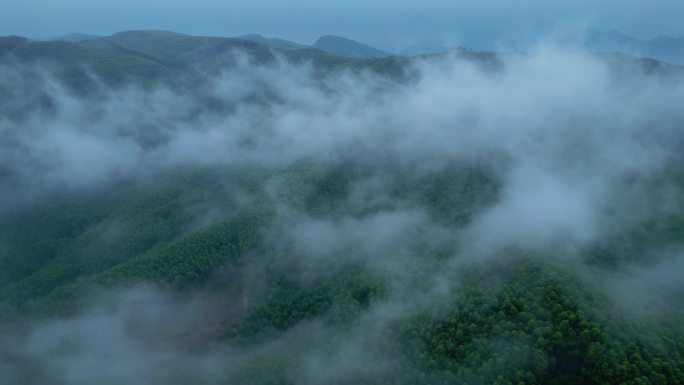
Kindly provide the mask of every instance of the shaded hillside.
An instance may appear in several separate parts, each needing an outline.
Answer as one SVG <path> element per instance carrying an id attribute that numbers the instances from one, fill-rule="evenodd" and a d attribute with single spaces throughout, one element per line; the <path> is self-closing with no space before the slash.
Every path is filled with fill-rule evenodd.
<path id="1" fill-rule="evenodd" d="M 661 36 L 646 40 L 642 39 L 638 39 L 624 34 L 618 31 L 605 32 L 595 31 L 587 31 L 576 38 L 582 41 L 582 44 L 591 50 L 603 52 L 618 52 L 631 55 L 647 57 L 680 65 L 684 64 L 684 38 L 677 38 Z"/>
<path id="2" fill-rule="evenodd" d="M 302 384 L 684 384 L 684 252 L 684 167 L 681 99 L 684 77 L 681 66 L 619 54 L 585 54 L 555 50 L 516 54 L 459 50 L 424 56 L 363 58 L 334 55 L 315 48 L 273 47 L 284 41 L 195 36 L 163 31 L 130 31 L 78 42 L 37 42 L 17 37 L 0 38 L 0 286 L 0 341 L 0 383 L 34 385 L 147 384 L 151 385 Z"/>
<path id="3" fill-rule="evenodd" d="M 32 41 L 19 37 L 0 37 L 0 63 L 30 65 L 46 64 L 71 87 L 82 92 L 98 88 L 95 77 L 109 86 L 119 86 L 131 82 L 147 86 L 161 83 L 184 87 L 201 84 L 204 74 L 210 73 L 217 74 L 234 67 L 241 60 L 245 58 L 259 64 L 274 63 L 277 57 L 283 57 L 295 63 L 308 63 L 321 73 L 349 69 L 356 71 L 368 70 L 397 80 L 408 77 L 412 63 L 427 60 L 435 60 L 445 56 L 452 55 L 469 60 L 481 66 L 495 70 L 501 66 L 496 53 L 459 50 L 436 54 L 407 57 L 396 57 L 346 39 L 332 36 L 324 37 L 312 48 L 276 38 L 267 39 L 257 35 L 248 35 L 243 38 L 233 38 L 194 36 L 166 31 L 127 31 L 104 37 L 73 41 Z M 658 72 L 679 71 L 678 67 L 669 66 L 654 60 L 638 59 L 628 56 L 604 55 L 612 66 L 642 64 L 645 70 Z"/>
<path id="4" fill-rule="evenodd" d="M 51 40 L 63 41 L 78 42 L 100 38 L 103 36 L 97 35 L 86 34 L 76 33 L 73 33 L 53 38 Z"/>
<path id="5" fill-rule="evenodd" d="M 374 48 L 343 37 L 331 35 L 320 37 L 312 46 L 329 53 L 342 56 L 359 57 L 369 58 L 389 56 L 391 55 L 389 54 Z"/>
<path id="6" fill-rule="evenodd" d="M 257 34 L 249 34 L 245 35 L 236 37 L 238 39 L 253 41 L 259 43 L 264 44 L 270 47 L 280 49 L 300 49 L 311 48 L 309 46 L 278 38 L 267 38 L 261 35 Z"/>

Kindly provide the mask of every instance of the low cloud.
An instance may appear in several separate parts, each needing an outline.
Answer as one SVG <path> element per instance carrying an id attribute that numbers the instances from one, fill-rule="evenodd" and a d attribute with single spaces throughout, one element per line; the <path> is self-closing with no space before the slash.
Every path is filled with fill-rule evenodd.
<path id="1" fill-rule="evenodd" d="M 668 176 L 678 166 L 684 112 L 677 101 L 684 100 L 683 74 L 644 74 L 639 63 L 628 58 L 621 69 L 598 56 L 542 46 L 526 54 L 502 55 L 497 71 L 457 56 L 417 59 L 411 66 L 416 78 L 394 83 L 383 76 L 345 71 L 319 75 L 309 66 L 289 63 L 282 59 L 273 64 L 254 66 L 246 58 L 201 89 L 133 88 L 105 91 L 90 99 L 73 94 L 45 70 L 36 70 L 35 76 L 12 83 L 17 68 L 2 67 L 0 86 L 14 91 L 13 112 L 0 116 L 0 199 L 28 207 L 56 191 L 83 191 L 121 179 L 143 178 L 179 168 L 207 168 L 245 172 L 264 171 L 265 191 L 277 214 L 266 235 L 266 252 L 277 250 L 294 258 L 302 273 L 297 279 L 310 279 L 346 262 L 358 263 L 386 280 L 389 292 L 341 335 L 318 317 L 291 329 L 276 340 L 245 349 L 228 345 L 193 354 L 165 345 L 201 316 L 203 306 L 146 288 L 133 290 L 71 318 L 39 323 L 16 335 L 2 334 L 10 343 L 0 354 L 12 358 L 1 365 L 13 379 L 50 378 L 55 384 L 126 383 L 153 384 L 168 381 L 168 366 L 209 383 L 242 362 L 295 345 L 302 350 L 305 364 L 297 369 L 304 383 L 323 383 L 341 373 L 322 373 L 321 368 L 340 367 L 361 378 L 402 364 L 393 352 L 384 354 L 363 343 L 379 328 L 419 312 L 427 302 L 458 292 L 458 283 L 451 280 L 461 260 L 488 260 L 514 248 L 542 255 L 561 254 L 577 266 L 584 264 L 583 253 L 603 241 L 680 211 L 681 190 L 676 178 Z M 663 263 L 657 253 L 652 266 L 629 265 L 633 272 L 623 277 L 592 269 L 612 294 L 636 287 L 648 298 L 674 296 L 682 291 L 671 271 L 682 269 L 679 253 Z M 437 250 L 454 263 L 421 267 L 417 260 L 423 253 Z M 423 268 L 429 277 L 418 290 L 401 289 L 407 276 Z M 439 173 L 451 170 L 478 170 L 455 186 Z M 339 168 L 344 185 L 317 192 L 311 185 L 329 187 L 324 178 Z M 331 353 L 317 354 L 317 343 L 333 337 L 342 340 Z M 300 185 L 290 185 L 299 167 L 312 167 Z M 325 194 L 335 197 L 313 210 L 315 198 Z M 449 212 L 455 201 L 465 201 L 468 210 Z M 20 112 L 37 103 L 49 107 Z M 266 269 L 258 261 L 245 269 Z M 377 359 L 378 367 L 366 365 Z M 35 374 L 24 368 L 39 368 Z"/>

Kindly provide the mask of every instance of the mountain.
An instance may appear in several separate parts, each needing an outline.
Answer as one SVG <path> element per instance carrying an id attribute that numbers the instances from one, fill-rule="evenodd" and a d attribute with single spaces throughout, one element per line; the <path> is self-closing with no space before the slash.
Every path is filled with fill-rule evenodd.
<path id="1" fill-rule="evenodd" d="M 313 45 L 314 48 L 317 48 L 329 53 L 342 56 L 356 57 L 369 58 L 390 56 L 390 54 L 347 38 L 331 35 L 327 35 L 319 38 Z"/>
<path id="2" fill-rule="evenodd" d="M 114 86 L 135 83 L 142 85 L 149 85 L 172 78 L 172 70 L 162 63 L 144 55 L 130 52 L 117 47 L 93 48 L 89 45 L 99 40 L 98 39 L 74 43 L 65 41 L 30 41 L 25 39 L 9 38 L 0 38 L 0 64 L 31 66 L 42 65 L 46 68 L 59 80 L 70 89 L 80 93 L 94 90 L 100 81 L 107 86 Z"/>
<path id="3" fill-rule="evenodd" d="M 167 64 L 177 64 L 181 62 L 189 63 L 236 49 L 254 49 L 260 45 L 249 41 L 219 37 L 197 36 L 165 31 L 125 31 L 103 39 L 125 49 L 141 53 Z"/>
<path id="4" fill-rule="evenodd" d="M 440 58 L 444 53 L 412 57 L 390 56 L 386 53 L 348 39 L 332 36 L 321 37 L 312 47 L 276 38 L 266 38 L 260 35 L 247 35 L 234 38 L 210 36 L 197 36 L 169 31 L 137 30 L 116 33 L 110 36 L 67 40 L 37 41 L 15 36 L 0 37 L 0 64 L 18 62 L 28 65 L 40 63 L 48 64 L 69 87 L 84 92 L 99 87 L 91 75 L 95 75 L 108 86 L 120 86 L 132 82 L 147 86 L 160 82 L 186 86 L 202 84 L 203 72 L 219 73 L 235 66 L 241 56 L 245 55 L 256 63 L 265 63 L 273 61 L 277 55 L 296 63 L 308 62 L 317 69 L 327 72 L 341 69 L 368 70 L 397 79 L 404 78 L 409 75 L 407 63 L 431 57 Z M 676 67 L 654 60 L 638 59 L 628 56 L 617 57 L 608 55 L 607 60 L 611 63 L 629 62 L 642 67 L 647 72 L 658 72 L 679 71 Z M 498 55 L 491 52 L 478 52 L 466 50 L 454 50 L 450 53 L 495 70 L 499 65 Z M 666 39 L 654 40 L 664 49 L 678 42 Z"/>
<path id="5" fill-rule="evenodd" d="M 0 56 L 7 52 L 11 52 L 11 51 L 28 43 L 30 41 L 27 38 L 18 36 L 7 36 L 3 37 L 0 37 Z"/>
<path id="6" fill-rule="evenodd" d="M 99 88 L 98 81 L 108 86 L 118 87 L 132 82 L 147 87 L 159 83 L 198 87 L 202 84 L 205 72 L 218 73 L 231 68 L 237 64 L 241 56 L 246 56 L 256 63 L 269 63 L 279 56 L 295 63 L 308 62 L 318 71 L 328 72 L 341 69 L 368 70 L 397 79 L 406 78 L 410 73 L 407 64 L 415 60 L 421 60 L 431 57 L 440 58 L 444 53 L 412 57 L 391 56 L 368 46 L 340 37 L 324 36 L 315 43 L 316 48 L 276 38 L 268 38 L 258 35 L 247 35 L 235 38 L 208 36 L 197 36 L 169 31 L 138 30 L 120 32 L 110 36 L 91 38 L 75 41 L 54 40 L 50 41 L 38 41 L 16 36 L 0 37 L 0 64 L 17 62 L 28 65 L 41 63 L 48 64 L 59 78 L 70 88 L 79 92 L 89 92 Z M 680 71 L 676 68 L 655 60 L 637 59 L 627 56 L 617 57 L 608 55 L 607 60 L 611 63 L 629 62 L 642 67 L 645 72 L 657 72 Z M 466 50 L 456 50 L 451 53 L 494 70 L 501 64 L 497 54 L 490 52 L 477 52 Z M 661 45 L 671 44 L 669 40 L 661 40 Z"/>
<path id="7" fill-rule="evenodd" d="M 398 79 L 406 75 L 407 58 L 397 57 L 371 58 L 355 58 L 330 54 L 318 49 L 305 46 L 299 48 L 280 39 L 268 39 L 264 42 L 257 42 L 258 38 L 249 35 L 248 39 L 207 36 L 196 36 L 168 31 L 138 30 L 121 32 L 108 36 L 77 41 L 51 40 L 45 41 L 31 40 L 17 36 L 0 37 L 0 65 L 18 65 L 33 67 L 41 63 L 59 80 L 70 89 L 78 93 L 89 93 L 104 87 L 122 87 L 129 84 L 136 84 L 147 88 L 159 84 L 176 87 L 200 88 L 207 80 L 206 74 L 224 72 L 236 66 L 242 58 L 247 58 L 257 65 L 272 62 L 279 56 L 295 63 L 311 63 L 316 71 L 328 72 L 342 69 L 369 70 Z M 30 112 L 30 107 L 3 103 L 0 110 L 10 110 L 22 116 Z"/>
<path id="8" fill-rule="evenodd" d="M 647 40 L 638 39 L 616 31 L 605 32 L 590 30 L 582 33 L 576 36 L 575 40 L 587 48 L 594 51 L 613 52 L 620 52 L 636 56 L 647 57 L 676 64 L 684 64 L 684 38 L 675 38 L 662 36 Z"/>
<path id="9" fill-rule="evenodd" d="M 95 39 L 102 37 L 103 36 L 86 34 L 76 33 L 72 33 L 63 36 L 57 37 L 56 37 L 49 40 L 58 41 L 78 42 Z"/>
<path id="10" fill-rule="evenodd" d="M 369 58 L 390 56 L 392 55 L 374 48 L 344 37 L 329 35 L 319 38 L 313 45 L 309 46 L 277 38 L 267 38 L 258 34 L 249 34 L 237 37 L 235 38 L 261 43 L 273 48 L 282 49 L 294 49 L 315 48 L 331 54 L 349 57 Z"/>
<path id="11" fill-rule="evenodd" d="M 508 54 L 464 50 L 413 57 L 348 57 L 257 35 L 232 38 L 142 30 L 77 41 L 33 41 L 17 36 L 0 37 L 0 342 L 0 384 L 42 385 L 141 384 L 151 385 L 326 384 L 684 384 L 684 204 L 684 163 L 679 99 L 684 78 L 682 67 L 612 52 L 587 57 L 559 52 Z M 348 55 L 377 54 L 377 50 L 334 36 L 321 41 Z"/>
<path id="12" fill-rule="evenodd" d="M 280 49 L 299 49 L 310 48 L 310 46 L 305 45 L 282 39 L 278 38 L 267 38 L 261 35 L 257 34 L 250 34 L 236 37 L 238 39 L 247 40 L 267 45 L 267 46 Z"/>

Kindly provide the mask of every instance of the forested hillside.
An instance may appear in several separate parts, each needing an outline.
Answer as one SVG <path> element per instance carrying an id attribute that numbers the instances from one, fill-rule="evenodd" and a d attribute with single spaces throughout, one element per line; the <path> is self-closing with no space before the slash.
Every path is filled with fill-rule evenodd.
<path id="1" fill-rule="evenodd" d="M 163 31 L 134 31 L 73 41 L 31 41 L 18 37 L 0 37 L 0 279 L 0 384 L 684 384 L 684 287 L 681 282 L 684 239 L 684 134 L 684 73 L 681 68 L 653 60 L 610 54 L 588 54 L 545 47 L 518 54 L 459 51 L 417 57 L 349 58 L 307 48 L 277 48 L 252 40 L 192 36 Z"/>

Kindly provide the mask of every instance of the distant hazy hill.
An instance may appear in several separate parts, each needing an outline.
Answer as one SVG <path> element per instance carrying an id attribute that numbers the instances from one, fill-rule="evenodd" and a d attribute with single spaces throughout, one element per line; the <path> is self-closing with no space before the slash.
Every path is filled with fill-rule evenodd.
<path id="1" fill-rule="evenodd" d="M 0 37 L 0 55 L 1 55 L 27 43 L 28 39 L 23 37 L 15 36 L 8 36 L 4 37 Z"/>
<path id="2" fill-rule="evenodd" d="M 193 36 L 179 33 L 164 31 L 125 31 L 104 39 L 121 47 L 142 53 L 168 64 L 181 62 L 192 62 L 238 48 L 257 48 L 257 44 L 243 40 L 218 37 Z"/>
<path id="3" fill-rule="evenodd" d="M 245 35 L 236 37 L 237 39 L 241 39 L 255 42 L 263 44 L 273 48 L 284 49 L 299 49 L 310 48 L 310 46 L 305 45 L 282 39 L 278 38 L 267 38 L 261 35 L 257 34 L 249 34 Z"/>
<path id="4" fill-rule="evenodd" d="M 245 55 L 256 64 L 270 62 L 278 55 L 294 63 L 310 63 L 316 71 L 333 71 L 341 69 L 366 70 L 396 78 L 402 78 L 410 72 L 407 63 L 432 56 L 409 57 L 393 56 L 368 46 L 341 37 L 323 36 L 311 47 L 281 39 L 252 35 L 235 38 L 188 35 L 174 32 L 141 30 L 120 32 L 110 36 L 69 41 L 35 41 L 16 36 L 0 37 L 0 64 L 17 64 L 22 65 L 45 64 L 70 88 L 83 92 L 97 89 L 102 84 L 115 87 L 133 82 L 140 85 L 149 86 L 160 83 L 177 86 L 201 87 L 206 74 L 224 72 L 237 64 L 237 59 Z M 645 72 L 666 72 L 681 69 L 653 60 L 614 55 L 605 57 L 610 62 L 632 62 L 643 67 Z M 452 51 L 467 60 L 471 60 L 490 68 L 497 68 L 498 59 L 496 53 L 465 51 Z"/>
<path id="5" fill-rule="evenodd" d="M 197 36 L 167 31 L 137 30 L 120 32 L 110 36 L 82 39 L 38 41 L 16 36 L 0 37 L 0 64 L 24 65 L 45 64 L 69 87 L 82 92 L 97 89 L 99 83 L 111 86 L 119 86 L 132 82 L 146 86 L 162 82 L 170 85 L 199 87 L 205 74 L 221 72 L 229 69 L 236 64 L 236 59 L 241 55 L 246 55 L 256 63 L 267 63 L 279 55 L 294 63 L 309 62 L 317 70 L 329 71 L 338 69 L 369 70 L 391 76 L 403 75 L 407 58 L 397 57 L 371 58 L 348 57 L 327 53 L 322 50 L 275 38 L 269 39 L 254 34 L 237 38 Z"/>
<path id="6" fill-rule="evenodd" d="M 342 56 L 359 57 L 364 57 L 366 58 L 391 56 L 387 53 L 361 43 L 339 36 L 328 35 L 320 38 L 313 44 L 313 47 L 320 49 L 326 52 Z"/>
<path id="7" fill-rule="evenodd" d="M 334 55 L 351 57 L 368 58 L 392 56 L 390 54 L 377 49 L 344 37 L 329 35 L 320 37 L 313 45 L 309 46 L 278 38 L 267 38 L 258 34 L 247 34 L 236 38 L 260 43 L 273 48 L 282 49 L 294 49 L 315 48 Z"/>
<path id="8" fill-rule="evenodd" d="M 80 42 L 56 41 L 30 41 L 26 39 L 14 37 L 0 38 L 0 64 L 17 64 L 23 66 L 31 66 L 35 64 L 44 64 L 71 88 L 81 91 L 86 91 L 95 86 L 90 75 L 97 75 L 99 80 L 110 86 L 127 83 L 132 81 L 141 84 L 151 84 L 164 79 L 172 79 L 172 70 L 160 63 L 141 54 L 135 54 L 122 49 L 111 47 L 104 49 L 104 41 L 94 48 L 91 44 L 102 39 L 97 39 Z"/>
<path id="9" fill-rule="evenodd" d="M 50 40 L 57 41 L 62 41 L 77 42 L 95 39 L 102 37 L 103 36 L 86 34 L 76 33 L 72 33 L 62 36 L 53 38 Z"/>
<path id="10" fill-rule="evenodd" d="M 586 48 L 596 51 L 606 51 L 619 52 L 637 56 L 643 56 L 678 64 L 684 64 L 684 38 L 677 38 L 661 36 L 648 40 L 641 40 L 624 34 L 618 31 L 605 32 L 595 31 L 585 31 L 579 37 L 580 41 Z"/>

